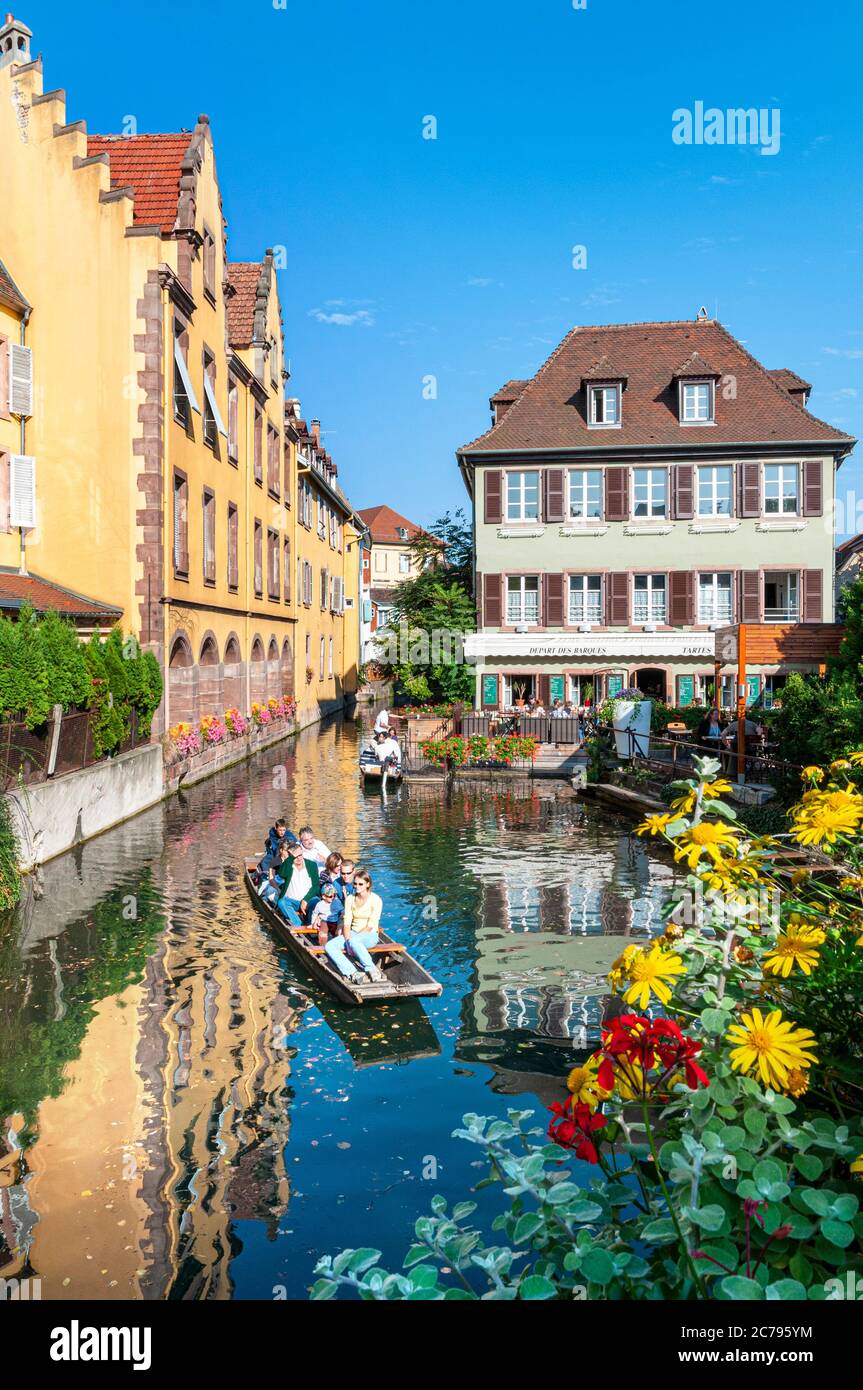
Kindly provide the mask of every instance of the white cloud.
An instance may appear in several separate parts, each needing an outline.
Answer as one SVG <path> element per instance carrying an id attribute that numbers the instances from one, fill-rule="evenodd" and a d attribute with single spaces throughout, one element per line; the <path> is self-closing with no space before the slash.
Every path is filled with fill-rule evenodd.
<path id="1" fill-rule="evenodd" d="M 376 322 L 373 313 L 367 309 L 358 309 L 351 313 L 347 313 L 336 310 L 328 313 L 319 308 L 309 310 L 309 316 L 324 324 L 347 327 L 355 326 L 370 327 Z M 340 301 L 328 301 L 334 304 Z"/>
<path id="2" fill-rule="evenodd" d="M 833 347 L 825 347 L 821 350 L 828 355 L 854 360 L 863 358 L 863 349 L 841 349 Z"/>

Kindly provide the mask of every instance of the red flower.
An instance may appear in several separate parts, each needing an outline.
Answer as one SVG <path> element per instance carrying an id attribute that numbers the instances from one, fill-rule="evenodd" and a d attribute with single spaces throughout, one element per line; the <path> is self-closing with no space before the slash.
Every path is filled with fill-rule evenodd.
<path id="1" fill-rule="evenodd" d="M 600 1053 L 602 1057 L 598 1072 L 598 1083 L 607 1090 L 613 1090 L 617 1070 L 627 1082 L 632 1079 L 625 1063 L 633 1063 L 646 1078 L 650 1071 L 660 1068 L 662 1075 L 654 1080 L 652 1088 L 657 1091 L 678 1068 L 683 1069 L 687 1085 L 692 1089 L 709 1085 L 707 1074 L 695 1060 L 701 1050 L 702 1044 L 684 1035 L 677 1023 L 667 1018 L 651 1019 L 636 1015 L 623 1015 L 611 1021 L 603 1030 Z"/>
<path id="2" fill-rule="evenodd" d="M 572 1104 L 568 1101 L 563 1103 L 555 1103 L 551 1108 L 552 1114 L 559 1117 L 550 1121 L 548 1131 L 548 1137 L 561 1146 L 574 1150 L 577 1157 L 594 1164 L 598 1163 L 598 1151 L 592 1135 L 606 1125 L 606 1117 L 600 1114 L 594 1114 L 586 1104 L 580 1103 Z"/>

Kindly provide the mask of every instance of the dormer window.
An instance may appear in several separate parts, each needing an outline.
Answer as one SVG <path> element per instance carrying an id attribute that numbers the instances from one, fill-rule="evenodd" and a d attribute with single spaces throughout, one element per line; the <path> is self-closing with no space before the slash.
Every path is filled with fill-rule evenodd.
<path id="1" fill-rule="evenodd" d="M 709 425 L 714 423 L 715 382 L 711 379 L 702 381 L 685 380 L 680 382 L 680 424 L 685 425 Z"/>
<path id="2" fill-rule="evenodd" d="M 599 383 L 590 385 L 588 389 L 589 411 L 589 425 L 595 427 L 619 427 L 621 419 L 621 387 L 619 383 Z"/>

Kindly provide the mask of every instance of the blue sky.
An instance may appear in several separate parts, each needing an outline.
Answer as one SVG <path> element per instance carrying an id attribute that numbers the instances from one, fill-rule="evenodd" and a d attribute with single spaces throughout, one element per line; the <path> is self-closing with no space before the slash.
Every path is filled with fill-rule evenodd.
<path id="1" fill-rule="evenodd" d="M 119 131 L 130 113 L 141 131 L 181 129 L 205 111 L 212 121 L 232 259 L 255 259 L 270 245 L 284 245 L 288 264 L 280 279 L 293 389 L 308 416 L 319 415 L 343 484 L 357 507 L 386 502 L 421 524 L 466 501 L 454 450 L 488 426 L 488 396 L 509 377 L 531 376 L 573 324 L 693 317 L 704 303 L 769 367 L 790 366 L 815 383 L 810 408 L 854 435 L 863 435 L 861 110 L 859 96 L 860 13 L 845 0 L 693 5 L 690 0 L 588 0 L 581 10 L 570 0 L 282 0 L 226 0 L 75 4 L 17 0 L 45 62 L 45 85 L 67 89 L 69 120 L 86 118 L 90 132 Z M 773 157 L 742 146 L 674 145 L 671 112 L 701 100 L 709 107 L 780 107 L 782 145 Z M 845 532 L 863 529 L 863 448 L 839 474 L 851 498 Z M 572 269 L 574 245 L 587 247 L 587 269 Z M 427 115 L 437 120 L 437 140 L 422 138 Z M 424 378 L 437 378 L 437 399 L 424 399 Z"/>

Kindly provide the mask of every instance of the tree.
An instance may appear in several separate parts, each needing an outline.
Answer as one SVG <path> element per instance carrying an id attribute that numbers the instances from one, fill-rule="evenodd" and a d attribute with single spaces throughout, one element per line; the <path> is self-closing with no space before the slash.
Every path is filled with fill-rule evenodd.
<path id="1" fill-rule="evenodd" d="M 463 512 L 459 509 L 454 516 L 447 513 L 412 541 L 411 551 L 422 567 L 419 573 L 397 585 L 393 600 L 393 616 L 389 626 L 394 638 L 378 665 L 413 702 L 440 701 L 449 703 L 473 697 L 475 671 L 463 661 L 463 635 L 475 630 L 475 606 L 473 598 L 472 530 Z"/>

